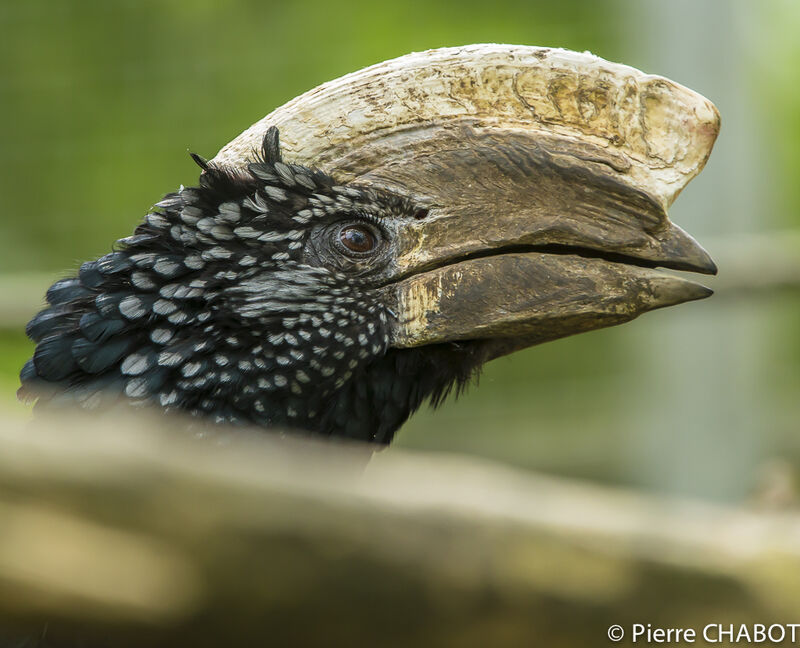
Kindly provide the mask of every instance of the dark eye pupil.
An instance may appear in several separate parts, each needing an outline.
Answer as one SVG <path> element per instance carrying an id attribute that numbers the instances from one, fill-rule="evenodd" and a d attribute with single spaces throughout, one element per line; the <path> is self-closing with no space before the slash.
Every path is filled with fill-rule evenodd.
<path id="1" fill-rule="evenodd" d="M 343 245 L 350 250 L 356 252 L 363 253 L 371 251 L 375 246 L 375 239 L 372 233 L 367 229 L 363 227 L 353 226 L 342 228 L 340 235 L 340 239 Z"/>

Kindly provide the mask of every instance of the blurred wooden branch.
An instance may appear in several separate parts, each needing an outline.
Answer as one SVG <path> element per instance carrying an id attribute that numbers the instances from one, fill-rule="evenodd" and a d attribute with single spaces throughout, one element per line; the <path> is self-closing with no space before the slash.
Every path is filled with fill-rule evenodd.
<path id="1" fill-rule="evenodd" d="M 715 289 L 718 297 L 731 296 L 740 296 L 745 293 L 764 293 L 769 291 L 800 288 L 800 230 L 786 230 L 756 234 L 750 234 L 709 240 L 707 248 L 719 266 L 720 272 L 719 277 L 703 277 L 698 280 Z M 43 273 L 23 273 L 0 275 L 0 328 L 19 328 L 24 326 L 33 314 L 43 307 L 44 294 L 51 283 L 62 276 L 68 276 L 68 271 L 57 274 Z"/>
<path id="2" fill-rule="evenodd" d="M 443 455 L 419 456 L 391 449 L 366 462 L 363 448 L 283 439 L 273 434 L 190 436 L 175 431 L 180 425 L 144 415 L 135 419 L 65 418 L 26 424 L 6 420 L 0 436 L 0 626 L 8 633 L 39 633 L 44 627 L 56 646 L 59 634 L 115 646 L 182 645 L 580 646 L 605 644 L 606 629 L 611 623 L 699 627 L 706 623 L 795 622 L 800 591 L 800 514 L 736 510 L 640 495 L 552 479 Z"/>

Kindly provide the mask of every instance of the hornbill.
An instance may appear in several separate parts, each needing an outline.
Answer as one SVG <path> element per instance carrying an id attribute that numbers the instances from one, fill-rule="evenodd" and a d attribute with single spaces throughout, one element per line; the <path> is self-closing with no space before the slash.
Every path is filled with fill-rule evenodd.
<path id="1" fill-rule="evenodd" d="M 21 373 L 21 395 L 51 406 L 69 401 L 91 409 L 111 399 L 183 411 L 218 422 L 295 429 L 386 444 L 406 418 L 427 399 L 435 404 L 465 385 L 486 361 L 533 344 L 630 320 L 643 312 L 711 295 L 709 289 L 654 267 L 713 273 L 717 270 L 704 249 L 667 219 L 666 208 L 706 161 L 718 131 L 719 115 L 710 101 L 679 85 L 590 55 L 535 47 L 479 45 L 409 54 L 327 83 L 284 105 L 240 135 L 210 161 L 194 156 L 202 171 L 197 186 L 179 189 L 156 204 L 131 236 L 118 241 L 113 252 L 82 265 L 76 276 L 57 281 L 47 292 L 47 307 L 32 319 L 26 331 L 38 346 Z"/>

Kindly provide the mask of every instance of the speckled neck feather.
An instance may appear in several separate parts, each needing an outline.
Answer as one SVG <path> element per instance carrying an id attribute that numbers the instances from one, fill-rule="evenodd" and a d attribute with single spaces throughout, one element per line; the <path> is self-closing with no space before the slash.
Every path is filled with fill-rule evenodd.
<path id="1" fill-rule="evenodd" d="M 405 198 L 358 186 L 340 186 L 324 172 L 282 162 L 275 128 L 266 135 L 259 158 L 244 171 L 215 168 L 195 156 L 203 170 L 198 187 L 183 188 L 159 201 L 131 236 L 118 241 L 113 252 L 81 266 L 78 276 L 57 281 L 47 292 L 48 307 L 33 318 L 26 331 L 37 344 L 33 358 L 22 368 L 20 397 L 39 400 L 40 407 L 75 402 L 88 409 L 119 401 L 184 411 L 220 423 L 291 427 L 315 433 L 388 443 L 396 430 L 427 397 L 437 404 L 456 386 L 463 386 L 485 359 L 480 344 L 440 345 L 407 350 L 391 349 L 387 323 L 393 315 L 381 298 L 376 281 L 309 258 L 307 247 L 314 229 L 344 214 L 380 219 L 414 217 L 414 208 Z"/>

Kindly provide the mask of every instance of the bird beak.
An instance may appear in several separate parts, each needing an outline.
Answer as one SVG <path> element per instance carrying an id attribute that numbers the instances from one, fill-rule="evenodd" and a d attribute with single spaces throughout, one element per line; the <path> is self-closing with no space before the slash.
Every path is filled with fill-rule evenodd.
<path id="1" fill-rule="evenodd" d="M 220 151 L 214 163 L 240 166 L 248 161 L 268 126 L 279 126 L 285 159 L 318 166 L 344 182 L 372 186 L 408 197 L 419 207 L 419 219 L 386 223 L 392 234 L 393 264 L 385 278 L 387 297 L 397 316 L 392 345 L 406 347 L 459 340 L 498 339 L 496 355 L 539 342 L 627 321 L 649 310 L 709 296 L 711 291 L 693 282 L 653 269 L 658 267 L 712 274 L 717 270 L 709 255 L 687 234 L 669 221 L 666 210 L 681 190 L 704 166 L 719 130 L 719 113 L 707 99 L 673 82 L 585 54 L 540 48 L 497 45 L 479 45 L 413 54 L 374 66 L 322 85 L 271 113 Z"/>
<path id="2" fill-rule="evenodd" d="M 481 339 L 505 339 L 514 341 L 513 348 L 502 347 L 505 352 L 573 334 L 630 321 L 643 312 L 709 296 L 713 291 L 696 283 L 653 270 L 597 258 L 587 258 L 574 254 L 555 254 L 531 252 L 500 254 L 449 265 L 412 276 L 394 287 L 399 318 L 394 338 L 394 346 L 410 347 L 451 341 Z"/>
<path id="3" fill-rule="evenodd" d="M 509 338 L 525 341 L 525 346 L 588 330 L 625 322 L 647 311 L 709 296 L 712 291 L 691 281 L 655 270 L 655 266 L 711 274 L 717 273 L 715 263 L 696 241 L 669 221 L 662 202 L 625 178 L 625 174 L 603 160 L 604 152 L 587 144 L 514 130 L 481 132 L 463 126 L 458 134 L 431 134 L 440 150 L 436 155 L 415 155 L 405 168 L 404 189 L 412 195 L 429 197 L 427 217 L 397 227 L 393 291 L 399 316 L 393 344 L 403 347 L 459 340 Z M 400 174 L 387 172 L 385 185 Z"/>

